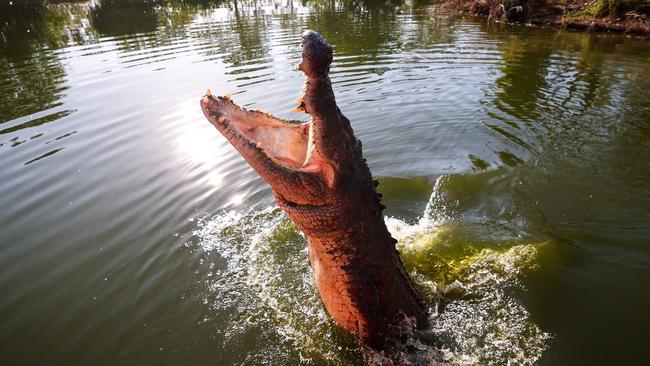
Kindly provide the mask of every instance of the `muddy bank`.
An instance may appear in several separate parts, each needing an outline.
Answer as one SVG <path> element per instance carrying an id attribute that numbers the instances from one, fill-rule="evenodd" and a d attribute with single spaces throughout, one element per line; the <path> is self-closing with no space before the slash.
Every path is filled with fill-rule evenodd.
<path id="1" fill-rule="evenodd" d="M 558 26 L 589 31 L 614 32 L 644 35 L 650 35 L 650 0 L 594 0 L 590 1 L 580 0 L 557 1 L 549 0 L 447 0 L 442 6 L 449 9 L 459 10 L 470 14 L 487 16 L 491 20 Z"/>

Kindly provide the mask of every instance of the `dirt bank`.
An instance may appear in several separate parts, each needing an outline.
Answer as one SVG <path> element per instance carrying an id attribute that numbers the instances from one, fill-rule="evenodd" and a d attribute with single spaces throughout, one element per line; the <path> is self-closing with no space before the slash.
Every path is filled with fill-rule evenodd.
<path id="1" fill-rule="evenodd" d="M 488 16 L 490 20 L 562 26 L 567 28 L 594 31 L 615 32 L 646 35 L 650 35 L 650 0 L 567 0 L 563 1 L 551 0 L 448 0 L 442 5 L 446 8 L 459 10 L 471 14 Z"/>

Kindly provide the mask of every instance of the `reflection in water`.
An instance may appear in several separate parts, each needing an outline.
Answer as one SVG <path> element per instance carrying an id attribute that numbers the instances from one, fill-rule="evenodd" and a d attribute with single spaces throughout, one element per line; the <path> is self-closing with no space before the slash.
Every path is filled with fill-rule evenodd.
<path id="1" fill-rule="evenodd" d="M 513 166 L 536 157 L 550 148 L 561 147 L 574 147 L 579 140 L 607 138 L 611 126 L 618 125 L 619 115 L 610 113 L 618 108 L 622 99 L 618 91 L 625 88 L 625 71 L 613 66 L 611 56 L 625 54 L 625 50 L 617 48 L 624 40 L 619 38 L 590 36 L 571 34 L 550 34 L 546 37 L 537 37 L 538 30 L 526 30 L 515 34 L 498 34 L 503 57 L 500 69 L 501 74 L 489 89 L 487 95 L 493 99 L 486 103 L 487 115 L 491 118 L 484 124 L 497 134 L 504 143 L 496 153 L 502 164 Z"/>
<path id="2" fill-rule="evenodd" d="M 220 33 L 221 38 L 219 44 L 225 46 L 222 50 L 225 54 L 224 61 L 234 66 L 238 66 L 246 63 L 246 61 L 252 61 L 256 60 L 261 63 L 268 54 L 267 46 L 270 42 L 265 36 L 268 31 L 268 20 L 262 10 L 248 8 L 249 14 L 242 16 L 241 12 L 247 10 L 240 10 L 240 4 L 235 0 L 233 3 L 233 25 L 223 24 Z"/>
<path id="3" fill-rule="evenodd" d="M 303 238 L 277 209 L 268 189 L 224 140 L 205 122 L 196 103 L 207 86 L 219 93 L 233 91 L 237 102 L 299 120 L 307 116 L 290 112 L 304 79 L 293 67 L 299 60 L 299 36 L 306 27 L 320 30 L 336 50 L 332 79 L 340 108 L 350 118 L 374 173 L 379 175 L 391 228 L 436 320 L 428 331 L 437 342 L 432 349 L 415 337 L 396 351 L 453 364 L 549 363 L 564 364 L 635 361 L 643 348 L 643 333 L 629 326 L 644 323 L 637 318 L 650 304 L 645 288 L 650 259 L 647 244 L 650 118 L 649 47 L 633 38 L 496 25 L 460 18 L 411 1 L 106 1 L 0 7 L 0 164 L 3 168 L 0 255 L 0 325 L 4 336 L 0 351 L 17 364 L 117 364 L 241 364 L 272 363 L 355 364 L 364 361 L 355 343 L 327 319 L 311 282 Z M 607 348 L 617 351 L 607 355 L 590 351 Z M 605 322 L 615 338 L 600 329 Z"/>
<path id="4" fill-rule="evenodd" d="M 67 116 L 76 111 L 65 110 L 65 111 L 58 112 L 38 118 L 31 120 L 27 122 L 10 127 L 0 130 L 0 135 L 5 134 L 11 133 L 25 128 L 29 128 L 38 126 L 55 121 L 59 119 Z"/>
<path id="5" fill-rule="evenodd" d="M 0 55 L 0 104 L 2 108 L 2 114 L 0 118 L 0 125 L 16 118 L 57 107 L 61 105 L 60 99 L 67 88 L 64 83 L 65 79 L 65 72 L 58 56 L 46 50 L 35 50 L 26 57 L 17 60 Z"/>
<path id="6" fill-rule="evenodd" d="M 386 50 L 400 47 L 399 42 L 401 30 L 395 20 L 400 8 L 405 3 L 400 0 L 383 0 L 355 1 L 351 0 L 334 3 L 329 3 L 325 6 L 317 7 L 315 12 L 310 15 L 305 26 L 310 29 L 317 29 L 336 49 L 337 54 L 343 59 L 347 56 L 364 56 L 364 64 L 373 65 L 380 54 L 384 54 Z M 362 64 L 357 57 L 357 65 Z"/>
<path id="7" fill-rule="evenodd" d="M 539 118 L 539 113 L 537 106 L 538 99 L 543 95 L 543 90 L 546 86 L 547 68 L 550 62 L 549 58 L 553 51 L 547 38 L 537 37 L 530 33 L 504 39 L 500 44 L 502 51 L 503 63 L 501 67 L 502 75 L 496 81 L 495 85 L 498 89 L 495 96 L 494 106 L 502 112 L 493 115 L 500 123 L 496 124 L 486 123 L 487 126 L 510 142 L 515 144 L 514 148 L 499 151 L 497 154 L 502 164 L 513 166 L 519 165 L 523 160 L 519 157 L 527 158 L 530 153 L 534 154 L 540 147 L 532 146 L 528 142 L 538 142 L 534 139 L 527 139 L 518 137 L 520 131 L 529 132 Z"/>
<path id="8" fill-rule="evenodd" d="M 114 36 L 133 35 L 155 31 L 157 27 L 157 16 L 154 8 L 157 4 L 154 2 L 145 2 L 134 0 L 110 1 L 103 1 L 92 11 L 91 18 L 92 24 L 99 34 L 106 36 Z"/>
<path id="9" fill-rule="evenodd" d="M 57 33 L 61 29 L 60 25 L 64 22 L 64 18 L 58 16 L 46 7 L 25 5 L 21 6 L 11 7 L 9 11 L 5 6 L 0 14 L 0 27 L 3 55 L 11 59 L 22 59 L 31 54 L 37 49 L 43 46 L 48 46 L 51 48 L 57 48 L 63 45 L 60 38 Z"/>
<path id="10" fill-rule="evenodd" d="M 7 122 L 19 117 L 55 107 L 60 105 L 59 101 L 65 89 L 64 83 L 65 73 L 58 55 L 51 53 L 47 48 L 56 48 L 62 44 L 56 34 L 60 29 L 61 19 L 44 7 L 38 6 L 24 6 L 8 12 L 5 8 L 0 13 L 0 124 Z"/>
<path id="11" fill-rule="evenodd" d="M 513 67 L 502 68 L 504 75 L 491 91 L 497 99 L 486 107 L 495 121 L 485 124 L 500 133 L 512 152 L 525 142 L 527 151 L 517 153 L 527 162 L 515 172 L 518 182 L 515 193 L 529 202 L 549 234 L 563 244 L 543 254 L 549 269 L 532 276 L 530 281 L 532 313 L 545 314 L 541 324 L 558 330 L 554 337 L 567 340 L 553 345 L 549 354 L 560 354 L 564 363 L 602 362 L 585 354 L 577 355 L 569 344 L 582 342 L 586 333 L 599 332 L 599 325 L 591 320 L 614 312 L 616 320 L 612 320 L 609 332 L 623 334 L 630 332 L 629 325 L 638 322 L 638 318 L 630 313 L 631 309 L 648 303 L 648 297 L 632 294 L 623 295 L 625 284 L 639 277 L 649 262 L 645 243 L 649 234 L 645 223 L 650 219 L 650 197 L 640 188 L 650 180 L 650 171 L 639 163 L 650 155 L 638 126 L 647 125 L 649 105 L 647 95 L 647 65 L 639 62 L 621 63 L 619 59 L 630 56 L 622 38 L 566 34 L 561 36 L 545 37 L 536 56 L 521 47 L 512 48 L 519 59 L 505 57 L 509 54 L 504 51 L 504 60 L 536 69 L 511 73 Z M 579 292 L 591 299 L 602 298 L 603 286 L 607 286 L 612 295 L 627 298 L 631 307 L 624 310 L 616 305 L 590 301 L 588 305 L 575 305 L 582 309 L 580 314 L 549 317 L 543 309 L 564 307 L 566 296 Z M 640 350 L 643 346 L 634 338 L 619 342 L 594 336 L 584 348 L 611 347 L 620 355 L 631 349 Z M 632 267 L 621 271 L 621 257 Z M 570 269 L 558 266 L 557 262 L 565 262 Z M 645 95 L 642 101 L 631 94 Z M 521 104 L 528 108 L 511 108 Z M 642 57 L 649 56 L 645 48 Z M 609 246 L 617 242 L 615 250 Z"/>
<path id="12" fill-rule="evenodd" d="M 24 163 L 24 165 L 26 165 L 30 164 L 47 157 L 53 155 L 58 152 L 64 149 L 62 148 L 58 148 L 53 150 L 52 150 L 45 153 L 40 156 L 37 157 Z"/>
<path id="13" fill-rule="evenodd" d="M 91 9 L 89 16 L 90 23 L 98 33 L 104 36 L 115 37 L 120 44 L 120 48 L 124 51 L 133 51 L 173 44 L 174 38 L 187 36 L 186 26 L 190 24 L 198 14 L 205 13 L 221 5 L 222 1 L 193 0 L 189 1 L 175 0 L 157 0 L 144 2 L 135 0 L 109 0 L 100 2 Z"/>

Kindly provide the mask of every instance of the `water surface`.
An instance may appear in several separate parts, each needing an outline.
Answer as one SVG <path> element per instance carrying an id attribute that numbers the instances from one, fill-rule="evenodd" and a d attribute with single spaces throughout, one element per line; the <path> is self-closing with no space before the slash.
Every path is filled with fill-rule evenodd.
<path id="1" fill-rule="evenodd" d="M 649 357 L 646 332 L 650 324 L 650 131 L 650 49 L 646 40 L 614 35 L 583 34 L 550 29 L 493 24 L 449 14 L 423 3 L 394 1 L 312 2 L 95 1 L 36 6 L 0 5 L 0 293 L 0 353 L 7 364 L 357 364 L 363 361 L 356 343 L 327 319 L 313 286 L 303 238 L 274 204 L 270 190 L 204 118 L 197 103 L 207 87 L 217 94 L 232 92 L 235 101 L 250 108 L 261 108 L 285 118 L 304 120 L 307 116 L 292 112 L 304 78 L 293 66 L 300 60 L 299 36 L 304 29 L 317 29 L 335 48 L 331 77 L 340 108 L 351 121 L 385 198 L 387 219 L 407 266 L 431 309 L 434 346 L 411 341 L 404 352 L 450 364 L 635 364 Z"/>

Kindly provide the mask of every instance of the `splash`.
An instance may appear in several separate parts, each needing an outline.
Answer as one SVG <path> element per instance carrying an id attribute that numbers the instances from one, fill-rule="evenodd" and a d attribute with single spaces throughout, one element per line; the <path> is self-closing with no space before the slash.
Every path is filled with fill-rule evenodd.
<path id="1" fill-rule="evenodd" d="M 534 269 L 537 251 L 548 242 L 521 244 L 502 242 L 486 248 L 482 237 L 469 242 L 465 233 L 459 233 L 460 228 L 452 224 L 434 224 L 424 217 L 417 225 L 411 226 L 393 218 L 388 218 L 387 223 L 400 239 L 398 246 L 403 260 L 430 307 L 431 317 L 431 327 L 426 331 L 429 337 L 435 339 L 435 359 L 438 363 L 455 365 L 512 364 L 534 364 L 541 356 L 550 337 L 531 320 L 528 312 L 512 293 L 524 288 L 519 278 L 527 271 Z M 417 350 L 432 353 L 429 345 Z"/>
<path id="2" fill-rule="evenodd" d="M 219 319 L 223 334 L 222 348 L 225 353 L 246 345 L 246 363 L 359 364 L 365 362 L 406 364 L 415 363 L 462 365 L 497 364 L 533 364 L 540 358 L 550 337 L 530 319 L 530 315 L 514 294 L 523 288 L 520 278 L 526 271 L 534 269 L 537 252 L 546 242 L 529 242 L 491 222 L 455 222 L 450 214 L 441 214 L 445 209 L 441 190 L 438 184 L 425 213 L 414 225 L 389 216 L 386 220 L 388 228 L 396 239 L 404 262 L 430 309 L 431 327 L 381 354 L 371 354 L 361 349 L 349 335 L 344 333 L 329 319 L 320 302 L 307 260 L 307 241 L 282 212 L 276 208 L 245 212 L 227 211 L 214 217 L 201 219 L 196 234 L 202 247 L 218 270 L 206 280 L 207 288 L 205 299 Z"/>
<path id="3" fill-rule="evenodd" d="M 221 323 L 224 341 L 222 345 L 224 353 L 240 347 L 240 342 L 248 342 L 246 363 L 258 364 L 265 363 L 348 364 L 356 359 L 357 347 L 352 338 L 338 329 L 325 313 L 312 280 L 307 258 L 307 247 L 306 240 L 285 215 L 278 208 L 268 208 L 263 210 L 246 212 L 228 211 L 212 218 L 201 219 L 198 225 L 200 229 L 195 233 L 203 250 L 209 253 L 216 253 L 215 265 L 221 268 L 205 282 L 208 289 L 204 300 L 221 319 Z"/>
<path id="4" fill-rule="evenodd" d="M 431 327 L 426 331 L 429 337 L 435 339 L 435 359 L 437 363 L 457 365 L 510 364 L 535 364 L 546 348 L 551 335 L 544 332 L 531 320 L 530 315 L 513 294 L 523 289 L 521 278 L 526 272 L 535 269 L 537 252 L 550 241 L 540 240 L 528 235 L 520 220 L 514 225 L 484 218 L 474 218 L 454 212 L 453 206 L 457 204 L 449 199 L 450 194 L 445 183 L 446 177 L 440 177 L 436 182 L 433 192 L 424 214 L 416 224 L 412 225 L 395 218 L 385 218 L 388 228 L 397 240 L 402 259 L 430 307 Z M 433 353 L 428 345 L 416 349 L 425 356 Z"/>

